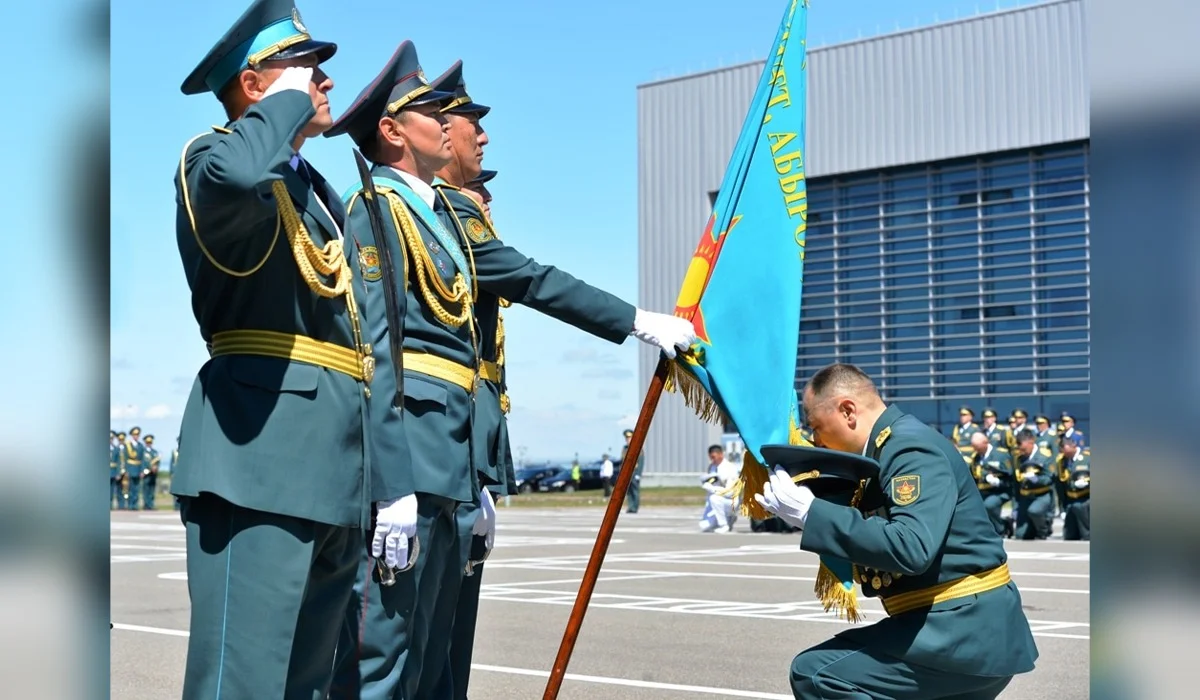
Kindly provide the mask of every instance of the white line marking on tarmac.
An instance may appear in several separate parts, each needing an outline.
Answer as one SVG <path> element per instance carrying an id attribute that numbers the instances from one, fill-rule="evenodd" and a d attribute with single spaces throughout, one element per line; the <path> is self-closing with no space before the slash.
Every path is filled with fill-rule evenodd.
<path id="1" fill-rule="evenodd" d="M 721 578 L 759 580 L 771 580 L 797 582 L 815 582 L 816 577 L 747 574 L 716 572 L 670 572 L 629 569 L 601 568 L 602 573 L 637 575 L 641 574 L 651 578 L 653 574 L 659 574 L 665 577 L 673 576 L 701 578 Z M 533 564 L 517 564 L 489 563 L 489 567 L 495 569 L 539 570 L 552 571 L 572 571 L 585 572 L 585 568 L 576 566 Z M 1033 592 L 1090 595 L 1090 589 L 1070 589 L 1046 588 L 1018 586 L 1022 592 Z M 566 583 L 579 583 L 580 579 L 562 581 Z M 1020 575 L 1017 571 L 1013 575 Z"/>
<path id="2" fill-rule="evenodd" d="M 599 684 L 714 695 L 727 697 L 750 698 L 765 700 L 793 700 L 791 695 L 731 689 L 616 678 L 569 673 L 564 675 L 564 680 Z M 550 673 L 546 671 L 483 664 L 471 664 L 473 670 L 548 678 Z M 113 629 L 180 637 L 189 637 L 188 631 L 115 623 Z"/>

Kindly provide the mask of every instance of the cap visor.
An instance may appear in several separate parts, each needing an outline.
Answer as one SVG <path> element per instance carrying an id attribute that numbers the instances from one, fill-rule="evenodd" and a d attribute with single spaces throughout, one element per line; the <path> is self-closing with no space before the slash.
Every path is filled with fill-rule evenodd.
<path id="1" fill-rule="evenodd" d="M 447 113 L 469 115 L 474 114 L 481 118 L 487 114 L 491 108 L 487 106 L 472 102 L 468 102 L 454 107 L 445 111 Z"/>
<path id="2" fill-rule="evenodd" d="M 319 64 L 328 60 L 337 52 L 337 44 L 309 39 L 288 47 L 268 58 L 268 62 L 272 61 L 292 59 L 316 53 Z"/>

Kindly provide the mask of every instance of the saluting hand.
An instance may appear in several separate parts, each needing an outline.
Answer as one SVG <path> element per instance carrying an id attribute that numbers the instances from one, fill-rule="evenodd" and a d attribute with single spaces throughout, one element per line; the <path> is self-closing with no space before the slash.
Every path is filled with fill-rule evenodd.
<path id="1" fill-rule="evenodd" d="M 309 84 L 312 80 L 313 67 L 290 66 L 284 69 L 263 93 L 264 99 L 273 94 L 290 89 L 298 90 L 307 94 L 309 93 Z"/>
<path id="2" fill-rule="evenodd" d="M 795 527 L 803 529 L 807 518 L 808 512 L 815 497 L 809 488 L 795 483 L 784 469 L 776 468 L 761 494 L 755 494 L 756 501 L 765 509 Z"/>

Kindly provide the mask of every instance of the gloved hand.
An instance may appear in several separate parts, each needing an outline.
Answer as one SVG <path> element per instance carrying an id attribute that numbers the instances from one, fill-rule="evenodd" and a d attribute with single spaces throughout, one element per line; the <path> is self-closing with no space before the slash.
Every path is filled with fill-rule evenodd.
<path id="1" fill-rule="evenodd" d="M 699 341 L 691 321 L 671 315 L 655 313 L 637 309 L 635 314 L 634 327 L 631 334 L 641 341 L 659 348 L 672 360 L 676 357 L 676 349 L 687 350 L 694 343 Z"/>
<path id="2" fill-rule="evenodd" d="M 485 537 L 485 549 L 488 553 L 493 548 L 496 526 L 496 512 L 492 497 L 488 489 L 484 488 L 480 492 L 481 506 L 472 528 L 472 535 Z"/>
<path id="3" fill-rule="evenodd" d="M 808 487 L 794 483 L 785 470 L 776 468 L 761 494 L 755 494 L 756 501 L 765 509 L 796 528 L 804 529 L 809 509 L 815 497 Z"/>
<path id="4" fill-rule="evenodd" d="M 1036 472 L 1032 471 L 1028 471 L 1023 474 L 1022 481 L 1026 483 L 1032 483 L 1036 481 L 1037 477 Z"/>
<path id="5" fill-rule="evenodd" d="M 417 498 L 414 493 L 396 500 L 379 503 L 377 508 L 376 523 L 372 545 L 372 553 L 375 558 L 382 558 L 389 568 L 402 568 L 408 565 L 409 538 L 416 536 L 417 512 Z"/>
<path id="6" fill-rule="evenodd" d="M 994 487 L 1000 486 L 1001 482 L 997 476 L 993 474 L 987 474 L 985 477 L 985 481 L 990 485 Z"/>
<path id="7" fill-rule="evenodd" d="M 1079 489 L 1085 488 L 1089 486 L 1089 480 L 1081 478 L 1074 481 L 1074 488 Z"/>
<path id="8" fill-rule="evenodd" d="M 284 69 L 264 92 L 263 99 L 284 90 L 298 90 L 309 95 L 309 84 L 312 80 L 313 67 L 306 67 L 292 66 Z"/>

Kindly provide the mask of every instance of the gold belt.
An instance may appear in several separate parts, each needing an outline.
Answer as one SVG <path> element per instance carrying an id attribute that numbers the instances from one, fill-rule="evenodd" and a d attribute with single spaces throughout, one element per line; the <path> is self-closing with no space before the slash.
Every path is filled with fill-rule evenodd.
<path id="1" fill-rule="evenodd" d="M 501 374 L 500 369 L 497 363 L 489 361 L 483 361 L 480 365 L 480 377 L 495 384 L 499 384 L 501 380 Z"/>
<path id="2" fill-rule="evenodd" d="M 1006 585 L 1011 579 L 1007 564 L 1003 564 L 997 568 L 927 588 L 899 594 L 880 599 L 886 611 L 890 617 L 943 602 L 981 593 Z"/>
<path id="3" fill-rule="evenodd" d="M 211 356 L 239 354 L 266 356 L 312 364 L 349 375 L 359 381 L 369 382 L 373 373 L 373 357 L 361 358 L 355 350 L 335 344 L 317 340 L 304 336 L 272 331 L 252 330 L 233 330 L 214 334 L 210 351 Z"/>
<path id="4" fill-rule="evenodd" d="M 141 461 L 135 460 L 126 460 L 126 465 L 139 466 L 141 465 Z"/>
<path id="5" fill-rule="evenodd" d="M 1044 486 L 1030 489 L 1020 489 L 1018 493 L 1022 496 L 1035 496 L 1047 493 L 1051 490 L 1051 486 Z"/>
<path id="6" fill-rule="evenodd" d="M 471 368 L 453 361 L 424 352 L 404 350 L 404 370 L 410 370 L 446 381 L 456 385 L 469 392 L 473 392 L 475 384 L 476 374 Z"/>

